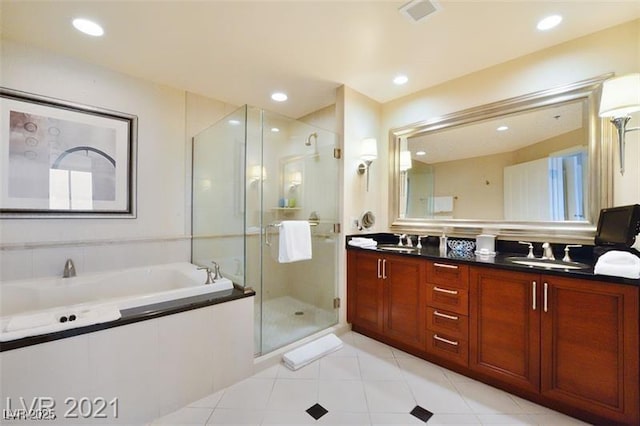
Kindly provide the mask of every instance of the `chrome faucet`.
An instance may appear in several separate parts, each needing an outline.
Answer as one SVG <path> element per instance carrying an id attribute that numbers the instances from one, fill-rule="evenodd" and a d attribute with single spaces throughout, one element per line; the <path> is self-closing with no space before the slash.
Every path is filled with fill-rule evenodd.
<path id="1" fill-rule="evenodd" d="M 553 253 L 551 244 L 547 242 L 546 242 L 542 244 L 543 252 L 542 259 L 551 260 L 555 260 L 555 257 Z"/>
<path id="2" fill-rule="evenodd" d="M 214 265 L 213 270 L 214 275 L 213 279 L 214 281 L 222 278 L 220 271 L 220 265 L 216 262 L 214 261 L 210 262 Z"/>
<path id="3" fill-rule="evenodd" d="M 407 235 L 405 234 L 393 234 L 398 237 L 399 237 L 399 241 L 397 245 L 400 246 L 404 246 L 403 239 L 407 237 Z"/>
<path id="4" fill-rule="evenodd" d="M 63 275 L 62 277 L 65 278 L 75 277 L 76 275 L 76 269 L 72 259 L 67 259 L 64 266 Z"/>
<path id="5" fill-rule="evenodd" d="M 205 270 L 206 274 L 206 280 L 205 285 L 208 284 L 212 284 L 213 280 L 211 274 L 212 274 L 212 270 L 208 267 L 198 267 L 197 270 Z"/>

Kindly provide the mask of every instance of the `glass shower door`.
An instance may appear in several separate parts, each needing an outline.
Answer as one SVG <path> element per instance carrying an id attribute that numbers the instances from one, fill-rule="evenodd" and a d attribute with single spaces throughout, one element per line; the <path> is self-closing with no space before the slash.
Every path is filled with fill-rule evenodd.
<path id="1" fill-rule="evenodd" d="M 262 224 L 263 228 L 261 306 L 260 316 L 261 332 L 260 353 L 264 354 L 338 323 L 338 311 L 334 306 L 334 300 L 337 296 L 337 274 L 339 237 L 334 226 L 338 223 L 338 192 L 339 160 L 334 157 L 337 140 L 336 134 L 298 121 L 263 111 L 262 122 L 262 173 L 267 176 L 262 182 Z M 278 261 L 279 243 L 279 223 L 288 220 L 306 220 L 310 222 L 313 259 L 283 264 Z"/>

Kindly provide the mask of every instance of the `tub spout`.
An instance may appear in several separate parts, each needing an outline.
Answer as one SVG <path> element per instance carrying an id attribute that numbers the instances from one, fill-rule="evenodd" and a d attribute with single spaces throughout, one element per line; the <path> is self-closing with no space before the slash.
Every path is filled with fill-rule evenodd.
<path id="1" fill-rule="evenodd" d="M 63 278 L 75 277 L 76 275 L 76 269 L 72 259 L 67 259 L 64 266 L 63 274 Z"/>

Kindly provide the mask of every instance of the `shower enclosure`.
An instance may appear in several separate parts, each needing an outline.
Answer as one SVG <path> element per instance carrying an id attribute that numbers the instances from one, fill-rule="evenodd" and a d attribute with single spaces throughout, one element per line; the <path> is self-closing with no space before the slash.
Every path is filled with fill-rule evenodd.
<path id="1" fill-rule="evenodd" d="M 251 287 L 256 291 L 255 322 L 255 351 L 257 355 L 265 354 L 337 323 L 339 311 L 334 306 L 337 295 L 338 235 L 338 161 L 334 156 L 338 137 L 333 133 L 290 118 L 245 105 L 193 138 L 192 222 L 192 263 L 209 267 L 213 261 L 219 264 L 222 274 L 241 286 Z M 289 263 L 278 263 L 280 222 L 288 220 L 307 220 L 311 226 L 312 260 Z"/>

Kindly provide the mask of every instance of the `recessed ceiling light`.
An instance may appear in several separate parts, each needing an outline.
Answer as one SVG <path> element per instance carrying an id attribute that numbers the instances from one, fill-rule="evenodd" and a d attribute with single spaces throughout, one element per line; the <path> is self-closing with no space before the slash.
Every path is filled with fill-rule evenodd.
<path id="1" fill-rule="evenodd" d="M 546 17 L 539 21 L 537 25 L 537 29 L 541 31 L 545 31 L 553 28 L 560 24 L 563 18 L 559 15 L 551 15 L 547 17 Z"/>
<path id="2" fill-rule="evenodd" d="M 276 127 L 272 127 L 274 128 L 271 128 L 271 132 L 278 133 L 276 132 L 280 132 L 280 129 Z"/>
<path id="3" fill-rule="evenodd" d="M 284 93 L 280 92 L 276 92 L 271 95 L 271 99 L 278 102 L 283 102 L 287 100 L 288 98 L 288 96 Z"/>
<path id="4" fill-rule="evenodd" d="M 400 74 L 402 75 L 398 75 L 393 79 L 393 83 L 397 85 L 402 85 L 407 83 L 408 81 L 408 77 L 405 75 Z"/>
<path id="5" fill-rule="evenodd" d="M 72 21 L 73 26 L 78 30 L 88 35 L 95 36 L 95 37 L 102 36 L 104 32 L 103 28 L 95 22 L 87 19 L 81 18 L 77 18 Z"/>
<path id="6" fill-rule="evenodd" d="M 241 122 L 239 120 L 235 119 L 231 119 L 227 122 L 231 125 L 239 125 Z"/>
<path id="7" fill-rule="evenodd" d="M 503 126 L 499 126 L 496 130 L 501 132 L 504 131 L 508 130 L 509 128 L 508 126 L 502 125 Z"/>
<path id="8" fill-rule="evenodd" d="M 422 156 L 426 155 L 426 152 L 424 151 L 417 151 L 416 154 L 416 156 Z"/>

